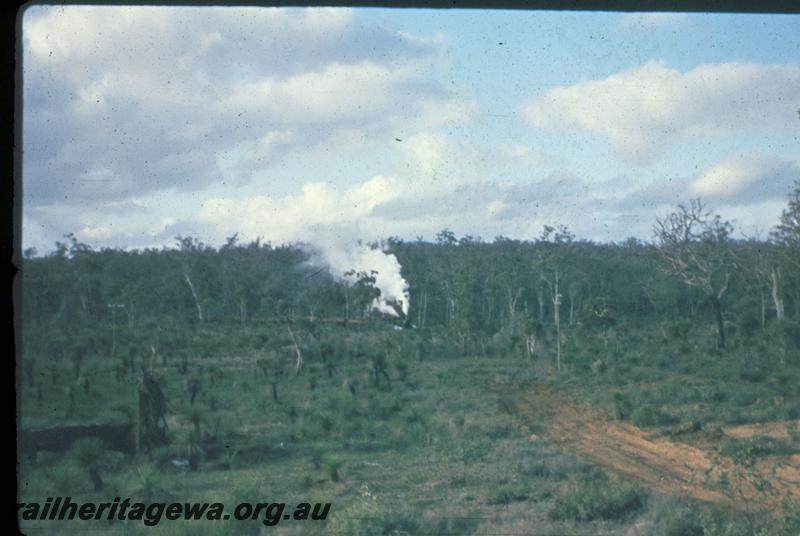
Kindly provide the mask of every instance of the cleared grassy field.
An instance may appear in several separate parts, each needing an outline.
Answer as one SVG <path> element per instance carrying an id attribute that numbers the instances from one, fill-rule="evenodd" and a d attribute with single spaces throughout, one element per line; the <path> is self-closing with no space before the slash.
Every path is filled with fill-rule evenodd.
<path id="1" fill-rule="evenodd" d="M 167 402 L 168 445 L 137 456 L 108 450 L 96 439 L 77 440 L 65 453 L 21 451 L 21 501 L 64 495 L 76 500 L 104 502 L 118 496 L 150 501 L 271 502 L 331 502 L 328 521 L 283 522 L 271 528 L 256 522 L 163 521 L 154 529 L 135 522 L 71 522 L 65 534 L 81 528 L 119 534 L 135 534 L 156 531 L 172 534 L 316 534 L 757 534 L 797 534 L 800 526 L 797 505 L 798 436 L 792 420 L 800 404 L 797 367 L 768 368 L 769 363 L 738 362 L 736 354 L 719 357 L 720 369 L 687 355 L 662 363 L 675 349 L 664 343 L 656 354 L 645 355 L 659 332 L 637 331 L 636 339 L 620 336 L 617 347 L 603 349 L 586 333 L 572 332 L 561 373 L 554 372 L 546 343 L 532 360 L 497 337 L 476 347 L 480 350 L 463 356 L 457 344 L 436 335 L 382 325 L 296 327 L 305 364 L 297 375 L 290 337 L 268 327 L 231 325 L 206 325 L 170 349 L 149 348 L 145 335 L 132 330 L 115 357 L 86 354 L 76 368 L 75 359 L 36 357 L 36 376 L 21 383 L 21 428 L 36 429 L 77 424 L 135 421 L 139 367 L 144 366 L 160 384 Z M 659 457 L 654 445 L 674 454 L 673 466 L 680 466 L 682 453 L 698 451 L 709 457 L 686 474 L 641 461 L 641 456 Z M 641 443 L 604 441 L 620 429 L 636 434 Z M 59 531 L 53 523 L 29 522 L 30 533 Z M 758 428 L 735 428 L 732 424 L 787 420 Z M 726 483 L 726 463 L 741 469 Z M 705 463 L 718 466 L 711 477 L 701 474 Z M 631 470 L 634 458 L 650 469 Z M 385 355 L 379 370 L 371 356 Z M 779 487 L 773 467 L 783 468 Z M 751 502 L 742 507 L 742 488 Z"/>

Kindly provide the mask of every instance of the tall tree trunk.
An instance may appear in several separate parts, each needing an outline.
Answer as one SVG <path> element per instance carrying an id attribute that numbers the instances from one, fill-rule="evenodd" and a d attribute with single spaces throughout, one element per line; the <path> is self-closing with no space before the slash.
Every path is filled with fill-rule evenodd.
<path id="1" fill-rule="evenodd" d="M 424 293 L 424 291 L 420 291 L 420 293 L 419 297 L 417 300 L 418 304 L 416 309 L 417 315 L 417 324 L 421 329 L 422 327 L 422 315 L 423 309 L 422 304 Z"/>
<path id="2" fill-rule="evenodd" d="M 523 289 L 517 289 L 516 293 L 513 293 L 511 287 L 507 287 L 506 289 L 508 304 L 509 326 L 513 326 L 515 324 L 517 303 L 520 295 Z"/>
<path id="3" fill-rule="evenodd" d="M 794 316 L 795 320 L 800 320 L 800 286 L 797 286 L 797 290 L 795 291 L 794 300 Z"/>
<path id="4" fill-rule="evenodd" d="M 421 307 L 422 315 L 420 319 L 419 327 L 424 328 L 425 326 L 425 321 L 428 317 L 428 293 L 423 290 L 422 293 L 422 309 Z"/>
<path id="5" fill-rule="evenodd" d="M 295 376 L 298 376 L 302 368 L 304 363 L 302 355 L 296 338 L 291 326 L 287 326 L 292 340 L 296 355 L 296 365 Z"/>
<path id="6" fill-rule="evenodd" d="M 556 270 L 555 277 L 555 281 L 553 301 L 554 307 L 554 319 L 556 326 L 556 331 L 557 339 L 556 343 L 557 349 L 557 371 L 560 372 L 561 354 L 560 316 L 559 313 L 560 308 L 561 296 L 559 292 L 559 275 Z"/>
<path id="7" fill-rule="evenodd" d="M 783 298 L 780 287 L 780 271 L 777 267 L 773 267 L 771 275 L 772 283 L 772 296 L 776 312 L 777 321 L 783 321 L 785 313 Z"/>
<path id="8" fill-rule="evenodd" d="M 195 303 L 196 308 L 199 322 L 203 322 L 203 314 L 201 306 L 196 292 L 193 284 L 188 274 L 188 272 L 184 272 L 184 277 L 187 284 L 188 285 Z"/>
<path id="9" fill-rule="evenodd" d="M 725 338 L 724 325 L 722 313 L 722 309 L 720 300 L 715 296 L 711 296 L 711 303 L 713 308 L 716 324 L 717 325 L 718 339 L 717 344 L 718 348 L 723 349 L 726 347 L 726 342 Z"/>
<path id="10" fill-rule="evenodd" d="M 544 316 L 544 307 L 545 303 L 544 296 L 544 291 L 540 286 L 537 290 L 537 299 L 539 307 L 539 321 L 543 323 L 545 319 Z"/>
<path id="11" fill-rule="evenodd" d="M 569 321 L 569 325 L 572 326 L 574 322 L 574 301 L 575 301 L 571 295 L 570 296 L 570 300 Z"/>

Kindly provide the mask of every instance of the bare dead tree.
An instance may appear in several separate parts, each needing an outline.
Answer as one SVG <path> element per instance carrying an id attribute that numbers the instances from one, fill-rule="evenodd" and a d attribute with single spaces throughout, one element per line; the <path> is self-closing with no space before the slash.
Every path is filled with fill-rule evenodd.
<path id="1" fill-rule="evenodd" d="M 700 289 L 712 307 L 717 329 L 717 348 L 725 348 L 726 344 L 722 307 L 722 300 L 730 287 L 732 275 L 738 267 L 730 243 L 730 236 L 734 230 L 730 222 L 722 220 L 720 216 L 707 211 L 703 203 L 698 199 L 693 201 L 688 205 L 679 205 L 676 211 L 657 221 L 654 230 L 659 246 L 658 251 L 661 257 L 663 270 L 668 274 L 679 278 L 684 284 Z"/>

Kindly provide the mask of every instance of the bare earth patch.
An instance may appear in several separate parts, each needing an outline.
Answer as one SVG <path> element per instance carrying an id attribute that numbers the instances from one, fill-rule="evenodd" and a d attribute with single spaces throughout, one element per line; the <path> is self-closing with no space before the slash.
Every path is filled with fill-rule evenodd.
<path id="1" fill-rule="evenodd" d="M 763 460 L 751 469 L 738 465 L 729 458 L 683 443 L 656 437 L 633 425 L 615 420 L 611 416 L 597 408 L 576 400 L 563 392 L 538 382 L 528 382 L 523 384 L 505 384 L 503 389 L 517 415 L 527 424 L 536 426 L 538 434 L 562 446 L 594 464 L 605 467 L 618 474 L 634 480 L 649 488 L 668 494 L 689 496 L 699 500 L 725 504 L 741 509 L 773 509 L 780 506 L 788 498 L 800 501 L 800 460 L 795 456 Z M 768 423 L 770 424 L 729 429 L 724 432 L 732 437 L 749 437 L 735 434 L 768 435 L 763 432 L 777 433 L 782 425 L 785 432 L 787 423 Z"/>
<path id="2" fill-rule="evenodd" d="M 725 435 L 734 438 L 747 438 L 757 436 L 771 437 L 778 439 L 785 439 L 790 437 L 790 430 L 794 432 L 800 432 L 800 420 L 792 420 L 788 421 L 779 421 L 738 426 L 734 427 L 723 427 L 722 430 Z"/>

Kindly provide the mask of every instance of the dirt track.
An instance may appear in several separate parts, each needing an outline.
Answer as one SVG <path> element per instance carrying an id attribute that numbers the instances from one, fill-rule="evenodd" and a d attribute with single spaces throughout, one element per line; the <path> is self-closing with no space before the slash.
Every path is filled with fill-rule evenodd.
<path id="1" fill-rule="evenodd" d="M 578 402 L 562 392 L 540 383 L 528 383 L 512 387 L 503 386 L 516 412 L 525 423 L 534 426 L 539 434 L 571 451 L 580 457 L 653 489 L 669 494 L 689 496 L 700 500 L 726 504 L 742 509 L 773 509 L 779 507 L 787 497 L 800 501 L 800 460 L 796 457 L 764 460 L 756 467 L 749 470 L 714 452 L 705 451 L 687 444 L 656 437 L 630 424 L 614 420 L 610 416 L 587 404 Z M 755 487 L 759 481 L 768 483 L 767 489 L 759 490 Z M 726 473 L 729 484 L 726 488 L 719 483 Z"/>

